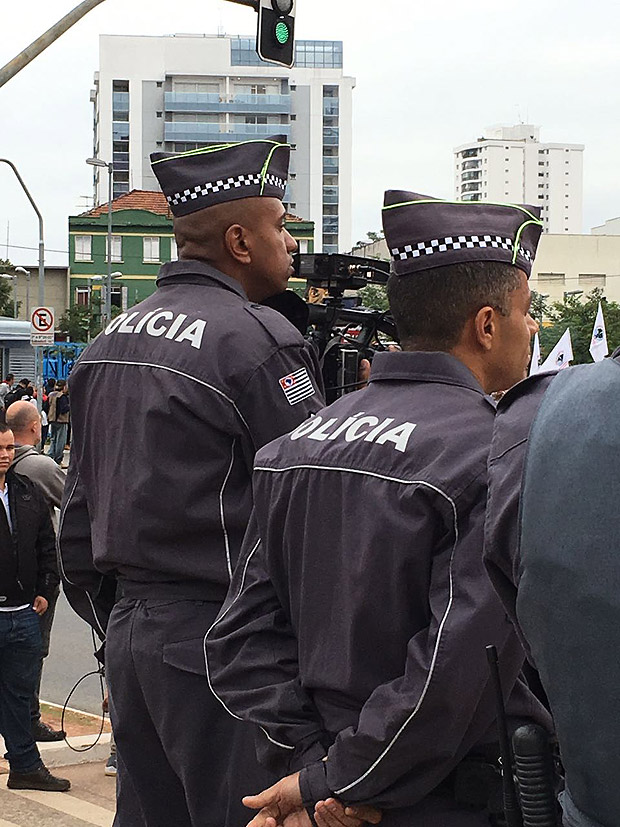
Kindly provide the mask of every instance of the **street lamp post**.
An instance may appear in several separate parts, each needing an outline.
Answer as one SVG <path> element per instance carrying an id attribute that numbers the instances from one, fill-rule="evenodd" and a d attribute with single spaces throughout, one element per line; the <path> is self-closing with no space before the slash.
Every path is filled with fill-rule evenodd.
<path id="1" fill-rule="evenodd" d="M 44 263 L 44 228 L 42 215 L 14 164 L 6 158 L 0 158 L 0 163 L 5 163 L 11 168 L 33 208 L 37 216 L 39 224 L 39 239 L 38 250 L 39 254 L 38 263 L 38 302 L 41 307 L 45 304 L 44 291 L 45 276 Z M 43 361 L 41 348 L 37 347 L 35 350 L 36 366 L 37 404 L 39 412 L 41 411 L 42 399 L 43 377 Z M 27 274 L 29 288 L 29 283 L 30 273 Z M 29 307 L 27 311 L 29 313 Z"/>
<path id="2" fill-rule="evenodd" d="M 112 184 L 113 162 L 107 162 L 95 157 L 86 159 L 86 163 L 92 166 L 108 168 L 108 205 L 107 214 L 108 218 L 107 237 L 107 274 L 105 296 L 103 312 L 103 326 L 105 327 L 111 319 L 111 302 L 112 270 Z"/>

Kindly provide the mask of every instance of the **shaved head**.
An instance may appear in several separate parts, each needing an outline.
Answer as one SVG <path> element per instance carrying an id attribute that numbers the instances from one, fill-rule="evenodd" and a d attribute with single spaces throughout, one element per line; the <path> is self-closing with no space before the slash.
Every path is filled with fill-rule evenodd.
<path id="1" fill-rule="evenodd" d="M 179 258 L 201 260 L 221 264 L 226 255 L 225 237 L 228 229 L 235 224 L 250 229 L 258 224 L 265 209 L 266 198 L 260 197 L 250 197 L 227 202 L 175 218 L 173 224 L 178 246 Z"/>
<path id="2" fill-rule="evenodd" d="M 8 409 L 6 413 L 6 424 L 16 435 L 29 429 L 33 423 L 40 421 L 40 416 L 38 410 L 31 402 L 23 401 L 15 401 Z"/>

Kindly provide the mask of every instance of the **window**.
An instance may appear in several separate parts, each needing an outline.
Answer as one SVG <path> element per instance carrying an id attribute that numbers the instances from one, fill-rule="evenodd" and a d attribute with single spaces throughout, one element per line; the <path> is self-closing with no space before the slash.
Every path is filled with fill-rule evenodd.
<path id="1" fill-rule="evenodd" d="M 174 261 L 178 260 L 178 253 L 176 240 L 174 237 L 170 239 L 170 261 Z"/>
<path id="2" fill-rule="evenodd" d="M 557 284 L 565 284 L 565 273 L 539 273 L 538 278 L 539 284 L 544 282 L 550 285 Z"/>
<path id="3" fill-rule="evenodd" d="M 606 284 L 606 278 L 605 274 L 579 274 L 578 279 L 579 286 L 598 287 L 604 287 Z"/>
<path id="4" fill-rule="evenodd" d="M 88 287 L 77 287 L 75 291 L 75 304 L 79 306 L 88 306 L 89 302 L 89 298 L 90 290 Z"/>
<path id="5" fill-rule="evenodd" d="M 122 262 L 122 237 L 118 235 L 111 235 L 111 262 Z M 106 235 L 106 262 L 108 259 L 108 239 Z"/>
<path id="6" fill-rule="evenodd" d="M 143 261 L 146 263 L 159 263 L 160 259 L 159 246 L 160 241 L 159 237 L 143 237 Z"/>
<path id="7" fill-rule="evenodd" d="M 92 235 L 77 235 L 75 238 L 75 261 L 92 261 Z"/>

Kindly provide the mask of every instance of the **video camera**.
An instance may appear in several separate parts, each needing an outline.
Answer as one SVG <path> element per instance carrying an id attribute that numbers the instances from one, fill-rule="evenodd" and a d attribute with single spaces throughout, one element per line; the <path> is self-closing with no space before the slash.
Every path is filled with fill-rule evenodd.
<path id="1" fill-rule="evenodd" d="M 385 285 L 389 279 L 390 263 L 382 260 L 341 254 L 316 253 L 295 255 L 295 275 L 306 280 L 308 288 L 307 303 L 309 314 L 307 338 L 315 344 L 320 358 L 328 403 L 358 387 L 358 369 L 361 358 L 372 360 L 375 352 L 387 349 L 389 345 L 398 343 L 396 327 L 389 313 L 363 307 L 358 297 L 344 295 L 349 291 L 357 291 L 369 285 Z"/>

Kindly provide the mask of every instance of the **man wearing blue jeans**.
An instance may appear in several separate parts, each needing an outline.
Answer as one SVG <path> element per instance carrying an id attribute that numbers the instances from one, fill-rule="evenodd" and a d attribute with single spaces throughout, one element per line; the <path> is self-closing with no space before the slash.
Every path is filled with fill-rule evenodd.
<path id="1" fill-rule="evenodd" d="M 55 551 L 55 538 L 48 507 L 40 491 L 31 481 L 9 469 L 14 458 L 15 449 L 13 432 L 4 424 L 0 424 L 0 572 L 0 734 L 4 739 L 10 771 L 7 786 L 13 789 L 32 789 L 50 791 L 64 791 L 70 789 L 69 781 L 54 777 L 44 765 L 31 732 L 30 704 L 37 682 L 42 643 L 39 617 L 47 611 L 49 599 L 59 582 Z"/>
<path id="2" fill-rule="evenodd" d="M 63 454 L 67 439 L 69 418 L 70 414 L 68 392 L 68 387 L 65 380 L 58 380 L 54 390 L 49 396 L 49 409 L 48 416 L 50 439 L 50 446 L 48 454 L 60 465 L 63 458 Z"/>

